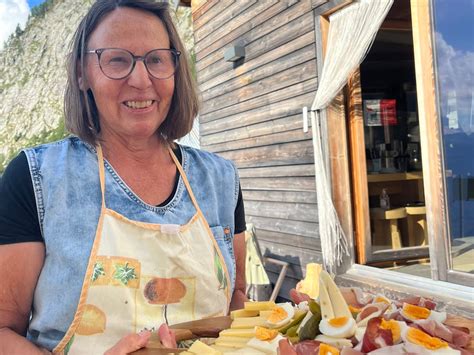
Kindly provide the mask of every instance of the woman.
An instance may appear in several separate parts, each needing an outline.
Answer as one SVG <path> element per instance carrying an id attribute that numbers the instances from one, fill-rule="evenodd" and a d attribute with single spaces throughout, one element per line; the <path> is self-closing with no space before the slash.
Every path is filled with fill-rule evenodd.
<path id="1" fill-rule="evenodd" d="M 0 352 L 28 354 L 45 352 L 102 353 L 124 354 L 145 346 L 150 336 L 148 329 L 159 325 L 227 314 L 229 308 L 241 307 L 245 298 L 244 263 L 244 238 L 245 222 L 237 172 L 232 163 L 212 154 L 172 144 L 174 140 L 188 134 L 198 110 L 197 98 L 183 48 L 169 15 L 166 4 L 132 0 L 100 0 L 93 5 L 76 32 L 68 65 L 68 84 L 65 97 L 66 125 L 75 137 L 23 151 L 9 166 L 3 179 L 0 194 L 5 197 L 0 205 L 0 266 L 4 275 L 0 282 Z M 19 166 L 28 167 L 27 174 L 21 173 Z"/>

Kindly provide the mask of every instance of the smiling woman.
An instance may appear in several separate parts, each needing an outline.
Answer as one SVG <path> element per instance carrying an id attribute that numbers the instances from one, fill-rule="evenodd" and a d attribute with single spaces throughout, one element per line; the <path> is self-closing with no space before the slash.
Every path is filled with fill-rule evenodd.
<path id="1" fill-rule="evenodd" d="M 0 266 L 8 274 L 0 282 L 0 319 L 0 342 L 7 353 L 24 353 L 36 346 L 56 352 L 124 354 L 144 347 L 150 337 L 148 329 L 159 328 L 161 322 L 171 324 L 227 314 L 230 308 L 241 307 L 245 300 L 244 245 L 245 218 L 237 171 L 233 163 L 216 155 L 173 143 L 190 131 L 198 111 L 198 99 L 184 47 L 171 20 L 167 4 L 148 0 L 99 0 L 93 4 L 75 32 L 68 61 L 68 79 L 65 97 L 65 119 L 67 128 L 75 136 L 56 142 L 24 150 L 8 167 L 0 186 Z"/>

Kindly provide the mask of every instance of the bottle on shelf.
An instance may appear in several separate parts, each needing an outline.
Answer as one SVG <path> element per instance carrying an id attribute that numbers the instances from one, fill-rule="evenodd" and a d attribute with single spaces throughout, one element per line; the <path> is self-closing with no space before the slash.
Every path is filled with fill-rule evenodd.
<path id="1" fill-rule="evenodd" d="M 380 206 L 381 208 L 386 210 L 390 209 L 390 198 L 387 192 L 386 188 L 383 188 L 380 197 Z"/>

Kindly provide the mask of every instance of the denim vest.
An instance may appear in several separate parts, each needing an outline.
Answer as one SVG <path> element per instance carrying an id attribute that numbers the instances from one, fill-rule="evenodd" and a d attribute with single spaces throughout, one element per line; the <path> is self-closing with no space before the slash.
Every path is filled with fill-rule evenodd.
<path id="1" fill-rule="evenodd" d="M 42 235 L 45 243 L 46 255 L 34 294 L 32 314 L 27 336 L 33 342 L 48 349 L 53 349 L 60 341 L 71 324 L 78 302 L 91 249 L 94 239 L 101 207 L 101 197 L 97 156 L 94 148 L 75 137 L 25 150 L 28 161 L 33 184 Z M 238 196 L 239 182 L 237 170 L 232 163 L 214 154 L 181 145 L 182 165 L 200 207 L 222 252 L 232 281 L 231 293 L 235 283 L 235 261 L 232 243 L 234 232 L 234 215 Z M 196 211 L 180 176 L 175 195 L 166 206 L 158 207 L 148 205 L 132 192 L 109 164 L 105 161 L 105 196 L 106 206 L 132 220 L 158 224 L 185 224 L 192 218 Z"/>

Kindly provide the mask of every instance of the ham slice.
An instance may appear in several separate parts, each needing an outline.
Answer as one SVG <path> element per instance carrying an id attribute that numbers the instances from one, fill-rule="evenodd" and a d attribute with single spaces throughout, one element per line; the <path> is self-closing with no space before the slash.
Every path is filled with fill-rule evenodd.
<path id="1" fill-rule="evenodd" d="M 365 326 L 370 319 L 375 317 L 379 317 L 382 316 L 389 306 L 388 304 L 384 303 L 372 303 L 374 304 L 369 304 L 364 307 L 357 316 L 356 320 L 357 324 L 357 326 L 362 327 L 360 326 Z"/>
<path id="2" fill-rule="evenodd" d="M 446 325 L 445 327 L 449 329 L 452 333 L 453 337 L 452 338 L 452 344 L 458 347 L 464 347 L 470 343 L 472 336 L 468 328 Z"/>
<path id="3" fill-rule="evenodd" d="M 278 355 L 297 355 L 297 353 L 296 351 L 286 338 L 285 339 L 281 339 L 278 344 Z"/>
<path id="4" fill-rule="evenodd" d="M 392 332 L 387 329 L 381 329 L 380 325 L 382 321 L 382 317 L 377 317 L 369 320 L 368 322 L 366 331 L 363 338 L 362 343 L 361 352 L 368 353 L 379 348 L 385 347 L 393 345 L 393 341 Z"/>
<path id="5" fill-rule="evenodd" d="M 311 297 L 308 295 L 300 292 L 295 289 L 291 289 L 290 292 L 290 299 L 297 305 L 302 302 L 311 300 Z"/>
<path id="6" fill-rule="evenodd" d="M 436 307 L 436 303 L 433 301 L 429 299 L 422 297 L 418 296 L 414 296 L 412 297 L 408 297 L 394 302 L 399 309 L 403 306 L 403 303 L 406 303 L 418 306 L 427 308 L 433 311 Z"/>
<path id="7" fill-rule="evenodd" d="M 318 355 L 319 353 L 319 349 L 320 343 L 319 341 L 311 340 L 306 340 L 298 343 L 294 345 L 297 355 Z"/>
<path id="8" fill-rule="evenodd" d="M 287 339 L 281 339 L 278 344 L 279 345 L 278 350 L 278 355 L 319 355 L 319 347 L 321 342 L 313 340 L 308 340 L 302 341 L 292 346 Z"/>

